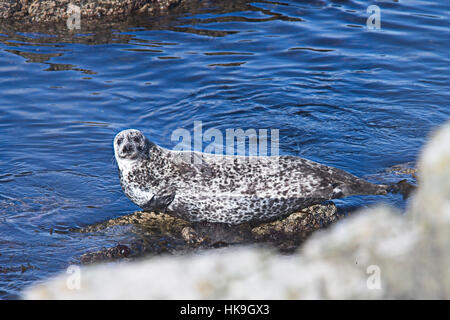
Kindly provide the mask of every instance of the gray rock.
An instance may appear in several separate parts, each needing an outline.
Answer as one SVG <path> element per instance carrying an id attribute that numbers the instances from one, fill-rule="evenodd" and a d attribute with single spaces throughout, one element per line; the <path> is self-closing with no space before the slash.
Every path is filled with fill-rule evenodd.
<path id="1" fill-rule="evenodd" d="M 67 20 L 69 16 L 68 9 L 69 4 L 77 5 L 80 9 L 81 18 L 86 18 L 106 16 L 114 16 L 134 14 L 139 13 L 158 13 L 167 11 L 171 7 L 177 5 L 184 0 L 0 0 L 0 19 L 13 19 L 31 22 L 55 22 L 63 20 Z"/>

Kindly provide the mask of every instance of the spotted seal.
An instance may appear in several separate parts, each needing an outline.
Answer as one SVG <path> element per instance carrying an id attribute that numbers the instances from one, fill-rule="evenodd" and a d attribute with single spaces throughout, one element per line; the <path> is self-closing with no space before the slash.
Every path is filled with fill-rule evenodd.
<path id="1" fill-rule="evenodd" d="M 225 156 L 197 152 L 175 151 L 166 149 L 151 142 L 138 130 L 131 129 L 122 131 L 116 135 L 113 142 L 115 155 L 118 166 L 121 186 L 129 199 L 144 210 L 162 212 L 182 218 L 192 222 L 202 221 L 235 224 L 246 222 L 262 222 L 281 218 L 306 207 L 332 199 L 353 195 L 386 194 L 389 186 L 373 184 L 340 169 L 327 166 L 305 159 L 293 156 L 259 157 Z"/>

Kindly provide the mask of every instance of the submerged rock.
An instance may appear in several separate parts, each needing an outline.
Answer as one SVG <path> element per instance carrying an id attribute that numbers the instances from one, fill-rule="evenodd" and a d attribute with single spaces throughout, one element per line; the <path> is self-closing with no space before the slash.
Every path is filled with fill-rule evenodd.
<path id="1" fill-rule="evenodd" d="M 77 290 L 69 290 L 66 284 L 67 276 L 62 275 L 24 291 L 24 297 L 30 299 L 48 298 L 52 299 L 77 298 L 88 299 L 95 298 L 134 299 L 202 299 L 206 298 L 227 299 L 346 299 L 366 299 L 427 298 L 450 299 L 450 291 L 450 166 L 450 123 L 432 139 L 426 147 L 419 164 L 419 189 L 413 194 L 412 204 L 403 215 L 387 207 L 364 210 L 326 229 L 314 233 L 294 255 L 282 255 L 266 248 L 251 247 L 216 249 L 188 255 L 156 257 L 137 262 L 114 265 L 100 265 L 82 268 L 81 277 L 81 287 Z M 284 229 L 276 223 L 267 228 Z"/>
<path id="2" fill-rule="evenodd" d="M 406 162 L 408 163 L 404 163 L 396 165 L 390 167 L 387 171 L 400 175 L 409 175 L 416 179 L 417 177 L 418 170 L 415 167 L 414 163 L 410 162 Z"/>

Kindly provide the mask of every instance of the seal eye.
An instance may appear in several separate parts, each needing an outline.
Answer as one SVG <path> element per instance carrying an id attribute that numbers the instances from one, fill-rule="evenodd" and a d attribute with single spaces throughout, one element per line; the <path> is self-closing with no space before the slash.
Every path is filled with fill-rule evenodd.
<path id="1" fill-rule="evenodd" d="M 119 145 L 123 142 L 123 138 L 119 138 L 117 141 L 118 146 Z"/>
<path id="2" fill-rule="evenodd" d="M 139 143 L 140 141 L 140 137 L 137 136 L 133 138 L 133 140 L 135 143 Z"/>

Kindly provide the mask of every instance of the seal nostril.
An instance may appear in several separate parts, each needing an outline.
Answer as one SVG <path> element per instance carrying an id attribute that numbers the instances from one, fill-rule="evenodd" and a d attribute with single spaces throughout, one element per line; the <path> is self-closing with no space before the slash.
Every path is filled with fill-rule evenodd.
<path id="1" fill-rule="evenodd" d="M 125 153 L 130 153 L 132 150 L 132 146 L 130 144 L 126 144 L 122 149 L 122 152 Z"/>

